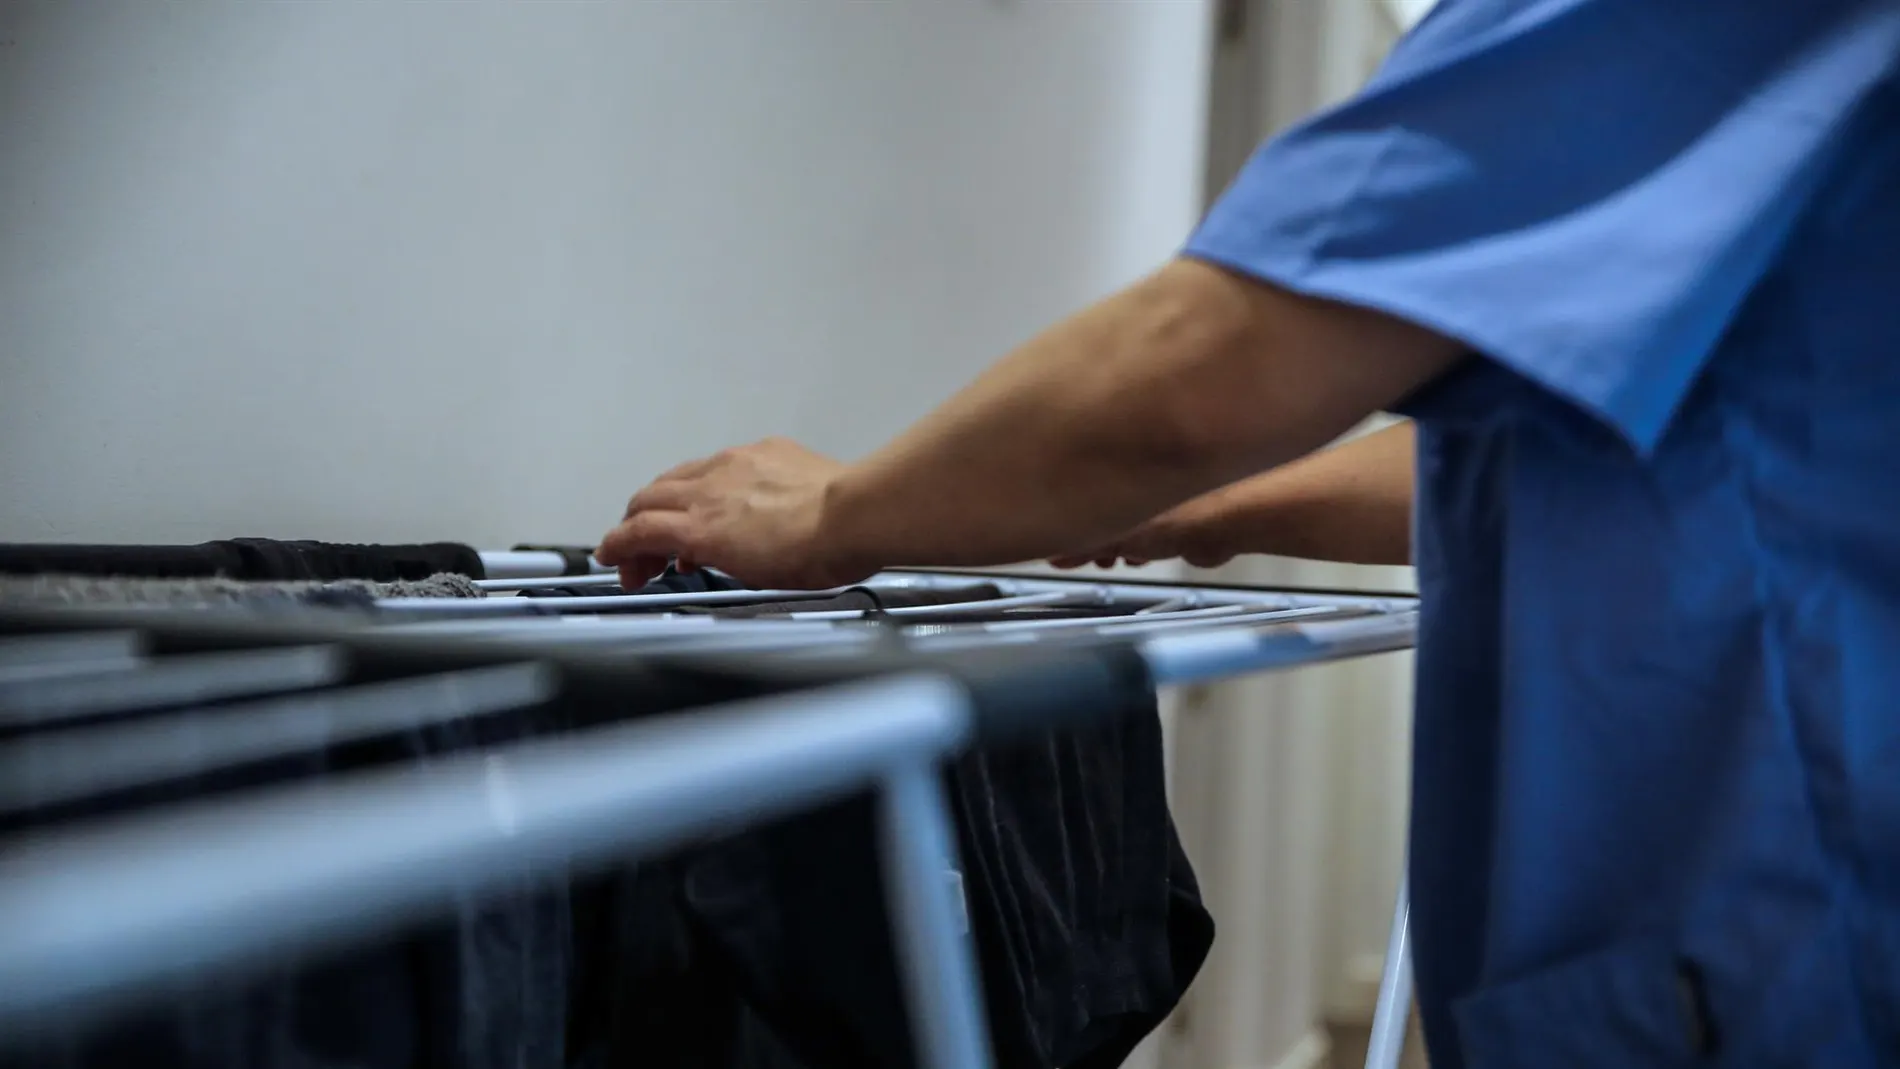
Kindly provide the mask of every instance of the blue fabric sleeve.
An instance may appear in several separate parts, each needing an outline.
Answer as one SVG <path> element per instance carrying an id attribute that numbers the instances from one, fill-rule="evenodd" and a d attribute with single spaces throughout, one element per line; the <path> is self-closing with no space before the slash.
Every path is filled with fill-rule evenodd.
<path id="1" fill-rule="evenodd" d="M 1773 260 L 1836 151 L 1860 101 L 1900 65 L 1900 0 L 1443 0 L 1359 96 L 1287 132 L 1259 150 L 1192 237 L 1184 253 L 1305 293 L 1376 308 L 1439 331 L 1612 425 L 1642 452 L 1653 448 L 1737 308 Z"/>

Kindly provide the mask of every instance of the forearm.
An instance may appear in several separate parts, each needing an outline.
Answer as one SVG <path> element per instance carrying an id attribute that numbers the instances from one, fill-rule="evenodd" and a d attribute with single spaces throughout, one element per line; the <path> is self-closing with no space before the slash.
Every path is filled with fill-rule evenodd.
<path id="1" fill-rule="evenodd" d="M 1415 431 L 1411 423 L 1401 423 L 1305 457 L 1207 495 L 1201 537 L 1221 548 L 1221 555 L 1268 554 L 1347 563 L 1394 565 L 1410 564 L 1411 519 L 1415 484 Z"/>
<path id="2" fill-rule="evenodd" d="M 850 552 L 886 564 L 984 565 L 1037 558 L 1112 536 L 1190 497 L 1303 456 L 1440 371 L 1456 354 L 1456 347 L 1414 327 L 1364 311 L 1292 296 L 1185 260 L 1033 339 L 903 436 L 838 477 L 826 501 L 826 530 Z"/>

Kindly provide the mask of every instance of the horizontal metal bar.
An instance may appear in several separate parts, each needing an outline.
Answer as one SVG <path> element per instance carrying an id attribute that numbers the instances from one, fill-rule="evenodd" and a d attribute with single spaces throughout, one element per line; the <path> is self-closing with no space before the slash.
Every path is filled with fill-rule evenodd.
<path id="1" fill-rule="evenodd" d="M 1249 607 L 1240 605 L 1223 605 L 1214 607 L 1145 614 L 1137 613 L 1122 617 L 1109 618 L 1091 617 L 1042 620 L 1020 620 L 991 622 L 977 625 L 987 631 L 997 633 L 1012 631 L 1041 631 L 1098 628 L 1115 623 L 1139 621 L 1149 623 L 1189 620 L 1213 620 L 1247 614 Z"/>
<path id="2" fill-rule="evenodd" d="M 957 615 L 974 612 L 1036 607 L 1086 606 L 1106 606 L 1112 604 L 1103 591 L 1089 588 L 1069 591 L 1048 591 L 1036 593 L 1014 594 L 992 599 L 930 605 L 900 606 L 885 610 L 886 615 L 904 618 L 927 618 L 940 615 Z"/>
<path id="3" fill-rule="evenodd" d="M 875 647 L 885 639 L 872 629 L 835 629 L 826 624 L 796 625 L 771 631 L 740 631 L 727 623 L 717 629 L 716 633 L 688 638 L 658 638 L 637 647 L 641 655 L 764 653 L 779 654 L 809 653 L 858 654 Z"/>
<path id="4" fill-rule="evenodd" d="M 378 612 L 393 616 L 476 617 L 532 616 L 543 615 L 540 606 L 562 599 L 534 599 L 509 597 L 463 598 L 391 597 L 377 599 L 375 605 Z"/>
<path id="5" fill-rule="evenodd" d="M 540 640 L 609 633 L 637 636 L 652 633 L 668 634 L 703 631 L 734 622 L 707 615 L 661 614 L 586 616 L 581 615 L 512 617 L 497 619 L 436 619 L 386 624 L 378 629 L 379 633 L 412 636 L 528 638 Z"/>
<path id="6" fill-rule="evenodd" d="M 656 849 L 742 821 L 762 819 L 867 786 L 887 771 L 952 752 L 970 737 L 970 711 L 962 688 L 933 676 L 912 676 L 814 691 L 589 731 L 395 771 L 367 773 L 88 825 L 81 830 L 26 841 L 0 854 L 0 1033 L 23 1031 L 59 1012 L 91 1007 L 204 970 L 232 968 L 270 953 L 377 930 L 524 872 Z"/>
<path id="7" fill-rule="evenodd" d="M 346 664 L 339 650 L 323 645 L 160 658 L 137 670 L 99 675 L 64 677 L 0 685 L 0 725 L 40 725 L 134 710 L 230 699 L 334 684 L 342 680 Z"/>
<path id="8" fill-rule="evenodd" d="M 1179 685 L 1366 654 L 1410 648 L 1416 640 L 1417 613 L 1407 612 L 1263 629 L 1226 628 L 1157 637 L 1142 643 L 1141 652 L 1157 685 Z"/>
<path id="9" fill-rule="evenodd" d="M 477 580 L 474 584 L 483 591 L 501 593 L 540 589 L 610 587 L 620 586 L 617 572 L 606 571 L 601 573 L 584 576 L 569 576 L 553 575 L 520 578 Z M 929 578 L 900 573 L 888 573 L 874 578 L 869 582 L 883 589 L 915 589 L 933 585 Z M 807 590 L 780 590 L 776 591 L 747 591 L 743 593 L 791 596 L 823 596 L 823 592 Z M 729 576 L 709 569 L 707 574 L 723 581 L 731 581 Z M 956 585 L 968 586 L 977 580 L 965 579 Z M 834 594 L 849 588 L 833 588 Z"/>
<path id="10" fill-rule="evenodd" d="M 1332 605 L 1378 612 L 1400 611 L 1417 606 L 1417 598 L 1343 593 L 1310 593 L 1264 589 L 1257 590 L 1202 586 L 1191 584 L 1120 583 L 1099 576 L 1075 577 L 1016 575 L 1004 577 L 982 572 L 917 572 L 908 570 L 883 573 L 869 582 L 876 584 L 890 579 L 907 578 L 927 589 L 975 583 L 991 583 L 1007 594 L 1035 593 L 1086 586 L 1099 590 L 1115 604 L 1151 604 L 1175 598 L 1194 598 L 1199 605 L 1237 604 L 1279 608 Z"/>
<path id="11" fill-rule="evenodd" d="M 1194 629 L 1256 627 L 1261 625 L 1340 615 L 1344 610 L 1328 605 L 1261 610 L 1214 618 L 1186 619 L 1135 617 L 1106 621 L 1099 626 L 1098 633 L 1108 637 Z"/>
<path id="12" fill-rule="evenodd" d="M 618 572 L 607 572 L 578 576 L 568 576 L 555 573 L 538 573 L 534 575 L 500 577 L 491 572 L 491 578 L 473 581 L 476 588 L 493 593 L 564 587 L 586 588 L 597 587 L 619 587 L 620 581 Z"/>
<path id="13" fill-rule="evenodd" d="M 644 653 L 765 652 L 854 653 L 877 641 L 874 631 L 850 625 L 856 610 L 797 614 L 789 619 L 723 619 L 706 616 L 674 617 L 565 617 L 507 621 L 466 621 L 403 625 L 389 629 L 400 633 L 463 635 L 512 641 L 527 646 L 621 646 Z M 1359 612 L 1329 605 L 1251 610 L 1249 606 L 1233 605 L 1163 614 L 961 624 L 910 623 L 901 630 L 905 640 L 920 650 L 964 649 L 1087 636 L 1127 637 L 1179 630 L 1198 634 L 1225 629 L 1243 637 L 1235 641 L 1251 646 L 1258 627 Z"/>
<path id="14" fill-rule="evenodd" d="M 846 587 L 817 591 L 779 590 L 743 590 L 669 594 L 630 594 L 564 598 L 488 597 L 483 599 L 393 598 L 377 599 L 377 609 L 385 611 L 453 614 L 470 606 L 478 606 L 474 613 L 501 615 L 543 615 L 592 613 L 618 609 L 659 609 L 689 606 L 712 606 L 799 600 L 817 601 L 836 596 L 850 589 Z"/>
<path id="15" fill-rule="evenodd" d="M 0 813 L 56 805 L 127 788 L 213 772 L 252 762 L 322 750 L 344 743 L 537 704 L 555 696 L 555 673 L 547 666 L 529 663 L 439 674 L 379 684 L 242 703 L 106 725 L 30 734 L 11 743 L 0 743 Z"/>
<path id="16" fill-rule="evenodd" d="M 1101 599 L 1092 592 L 1046 592 L 1034 594 L 1013 595 L 981 600 L 934 604 L 900 606 L 883 610 L 867 609 L 796 611 L 788 614 L 791 620 L 802 621 L 861 619 L 880 616 L 920 618 L 1032 607 L 1050 607 L 1066 605 L 1102 604 Z"/>
<path id="17" fill-rule="evenodd" d="M 622 648 L 644 654 L 700 650 L 791 647 L 838 642 L 859 643 L 870 635 L 864 628 L 842 629 L 828 623 L 802 624 L 779 620 L 732 620 L 703 617 L 673 622 L 665 620 L 652 621 L 662 626 L 618 627 L 613 617 L 601 620 L 605 627 L 567 617 L 514 621 L 476 621 L 488 625 L 487 629 L 459 632 L 460 636 L 502 642 L 528 652 L 564 649 Z M 457 635 L 428 624 L 401 628 L 401 634 Z M 575 628 L 558 626 L 563 622 L 583 623 Z"/>
<path id="18" fill-rule="evenodd" d="M 138 634 L 129 630 L 42 636 L 31 636 L 0 639 L 0 683 L 10 683 L 61 676 L 87 675 L 130 670 L 143 664 L 143 644 Z"/>
<path id="19" fill-rule="evenodd" d="M 1324 604 L 1381 612 L 1415 607 L 1416 599 L 1371 595 L 1302 593 L 1195 586 L 1189 583 L 1175 585 L 1119 583 L 1097 577 L 1003 576 L 981 573 L 899 571 L 879 573 L 861 585 L 874 589 L 917 590 L 950 589 L 985 583 L 996 586 L 1004 596 L 1091 591 L 1105 603 L 1145 606 L 1181 599 L 1193 606 L 1242 605 L 1287 608 Z M 477 582 L 478 586 L 496 592 L 565 586 L 613 585 L 618 581 L 611 575 Z M 782 600 L 799 597 L 835 596 L 851 588 L 839 587 L 820 591 L 732 591 L 737 600 Z M 708 594 L 643 595 L 629 594 L 625 597 L 664 597 L 678 600 L 653 604 L 699 604 Z"/>
<path id="20" fill-rule="evenodd" d="M 1335 621 L 1322 621 L 1299 625 L 1298 630 L 1311 641 L 1324 648 L 1333 656 L 1351 656 L 1393 651 L 1412 648 L 1416 642 L 1419 614 L 1416 610 L 1380 614 Z"/>

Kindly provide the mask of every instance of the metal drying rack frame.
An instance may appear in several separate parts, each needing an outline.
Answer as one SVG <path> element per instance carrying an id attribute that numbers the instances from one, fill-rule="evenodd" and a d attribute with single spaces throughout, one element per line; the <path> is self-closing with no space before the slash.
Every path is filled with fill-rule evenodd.
<path id="1" fill-rule="evenodd" d="M 654 852 L 736 823 L 784 814 L 867 788 L 877 791 L 885 882 L 920 1062 L 931 1069 L 986 1069 L 991 1063 L 976 965 L 945 868 L 955 866 L 955 831 L 936 769 L 969 745 L 1116 707 L 1129 688 L 1202 682 L 1411 647 L 1416 633 L 1416 599 L 1397 595 L 984 572 L 892 570 L 870 581 L 898 588 L 992 582 L 1005 597 L 1050 605 L 1060 596 L 1137 601 L 1164 610 L 1142 630 L 1116 616 L 1094 626 L 1113 641 L 1017 643 L 1003 662 L 964 659 L 957 649 L 830 668 L 807 661 L 789 678 L 793 691 L 431 762 L 426 775 L 392 768 L 255 791 L 242 800 L 191 803 L 99 822 L 0 851 L 0 1033 L 102 1011 L 184 975 L 243 966 L 270 953 L 364 935 L 433 909 L 456 892 L 494 882 L 535 863 L 567 865 Z M 35 611 L 0 613 L 0 645 L 20 658 L 114 645 L 130 634 L 199 649 L 278 647 L 340 649 L 348 656 L 410 659 L 444 653 L 461 666 L 550 665 L 564 676 L 613 683 L 629 664 L 522 619 L 501 626 L 359 625 L 329 620 L 233 621 L 221 615 Z M 1397 1069 L 1410 1001 L 1406 890 L 1400 881 L 1366 1066 Z M 481 583 L 493 595 L 552 580 L 607 584 L 612 578 L 563 575 L 571 559 L 483 553 L 506 576 Z M 400 600 L 382 604 L 398 622 L 416 609 Z M 863 634 L 808 622 L 808 634 Z M 748 658 L 765 667 L 785 658 Z"/>

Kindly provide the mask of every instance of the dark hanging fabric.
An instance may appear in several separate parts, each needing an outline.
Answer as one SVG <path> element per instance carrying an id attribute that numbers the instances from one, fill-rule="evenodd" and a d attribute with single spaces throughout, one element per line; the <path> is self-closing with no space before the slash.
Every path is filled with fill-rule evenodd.
<path id="1" fill-rule="evenodd" d="M 618 949 L 580 983 L 573 1028 L 582 1065 L 707 1067 L 719 1069 L 905 1069 L 916 1064 L 875 844 L 875 806 L 868 796 L 750 830 L 657 864 L 638 864 L 586 888 L 576 900 L 577 946 L 612 945 Z M 978 955 L 997 1062 L 1004 1069 L 1111 1069 L 1175 1007 L 1211 947 L 1213 927 L 1167 811 L 1158 716 L 1150 706 L 1096 730 L 1048 734 L 1026 745 L 964 755 L 945 773 L 958 830 L 962 884 Z"/>
<path id="2" fill-rule="evenodd" d="M 376 581 L 421 580 L 444 572 L 480 579 L 485 575 L 478 551 L 455 542 L 403 545 L 363 545 L 242 538 L 183 546 L 0 544 L 0 574 L 58 574 L 150 578 L 222 578 L 252 580 L 329 580 L 352 579 Z"/>
<path id="3" fill-rule="evenodd" d="M 492 1069 L 561 1065 L 566 1042 L 567 990 L 573 955 L 565 872 L 524 866 L 507 881 L 394 935 L 343 951 L 318 955 L 282 955 L 240 976 L 202 978 L 108 1026 L 38 1035 L 21 1048 L 0 1044 L 0 1069 L 308 1069 L 312 1066 L 399 1069 L 421 1066 Z M 376 766 L 419 764 L 455 753 L 502 745 L 560 728 L 560 716 L 550 708 L 423 725 L 366 741 L 238 766 L 8 819 L 0 830 L 49 829 L 57 824 L 215 796 Z"/>
<path id="4" fill-rule="evenodd" d="M 863 798 L 741 833 L 659 862 L 644 862 L 576 890 L 577 946 L 616 946 L 614 955 L 580 963 L 573 1029 L 575 1064 L 745 1069 L 905 1069 L 916 1064 L 875 846 L 875 804 Z M 946 782 L 958 827 L 962 884 L 978 952 L 998 1064 L 1006 1069 L 1112 1069 L 1173 1010 L 1211 948 L 1214 928 L 1168 812 L 1158 713 L 1151 700 L 1094 730 L 1045 733 L 1030 744 L 966 754 L 946 771 Z M 795 612 L 961 603 L 1001 597 L 994 583 L 930 590 L 853 589 L 839 595 L 734 606 L 675 606 L 665 610 L 744 618 Z M 1063 606 L 962 613 L 930 622 L 1119 615 L 1126 610 Z M 739 588 L 717 574 L 667 572 L 643 594 Z M 578 587 L 575 594 L 624 593 L 617 588 Z"/>

